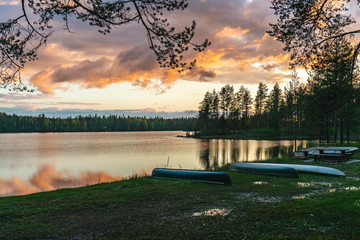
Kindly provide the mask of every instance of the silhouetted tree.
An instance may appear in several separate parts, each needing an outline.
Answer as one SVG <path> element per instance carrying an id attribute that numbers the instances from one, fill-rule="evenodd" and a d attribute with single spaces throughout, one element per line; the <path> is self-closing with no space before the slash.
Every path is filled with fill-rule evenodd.
<path id="1" fill-rule="evenodd" d="M 291 121 L 291 125 L 295 125 L 296 120 L 297 122 L 299 111 L 298 101 L 301 84 L 300 86 L 299 78 L 295 69 L 293 69 L 292 73 L 292 77 L 290 82 L 288 82 L 284 89 L 285 111 L 285 117 L 290 123 Z"/>
<path id="2" fill-rule="evenodd" d="M 219 104 L 220 102 L 219 95 L 216 91 L 215 89 L 211 92 L 211 96 L 210 113 L 210 118 L 214 120 L 217 120 L 219 116 Z"/>
<path id="3" fill-rule="evenodd" d="M 200 102 L 199 111 L 199 123 L 200 127 L 199 127 L 202 132 L 207 132 L 209 128 L 210 124 L 210 117 L 212 101 L 213 101 L 211 92 L 208 91 L 204 96 L 203 100 Z"/>
<path id="4" fill-rule="evenodd" d="M 252 102 L 251 93 L 250 95 L 250 90 L 246 88 L 244 88 L 243 92 L 242 107 L 242 114 L 241 118 L 242 120 L 242 129 L 247 129 L 248 127 L 248 125 L 250 114 Z"/>
<path id="5" fill-rule="evenodd" d="M 234 87 L 228 84 L 221 88 L 221 89 L 219 93 L 220 101 L 220 108 L 222 111 L 223 115 L 225 119 L 228 119 L 230 114 L 230 109 L 233 103 L 234 97 Z"/>
<path id="6" fill-rule="evenodd" d="M 340 121 L 340 139 L 342 143 L 344 139 L 344 133 L 345 111 L 346 107 L 352 105 L 354 88 L 354 75 L 351 63 L 353 62 L 352 55 L 353 53 L 350 44 L 345 41 L 341 41 L 336 46 L 328 45 L 327 47 L 327 51 L 318 56 L 317 61 L 312 64 L 309 72 L 311 77 L 309 83 L 311 96 L 317 99 L 316 105 L 317 103 L 318 108 L 313 109 L 313 113 L 321 117 L 317 120 L 320 130 L 319 128 L 320 133 L 325 132 L 327 140 L 329 141 L 329 130 L 331 118 L 333 118 L 334 132 L 334 141 L 337 141 L 337 131 Z"/>
<path id="7" fill-rule="evenodd" d="M 256 93 L 255 102 L 255 114 L 259 114 L 260 115 L 264 112 L 265 108 L 267 95 L 268 89 L 266 84 L 261 82 L 260 82 L 258 86 L 257 95 Z"/>
<path id="8" fill-rule="evenodd" d="M 266 117 L 266 114 L 264 114 L 268 95 L 268 88 L 266 84 L 261 82 L 260 82 L 258 86 L 258 89 L 256 94 L 254 104 L 255 114 L 254 116 L 257 129 L 265 126 Z"/>
<path id="9" fill-rule="evenodd" d="M 266 109 L 268 113 L 269 117 L 269 121 L 270 127 L 280 130 L 280 122 L 281 118 L 280 113 L 280 107 L 282 99 L 282 91 L 280 88 L 278 83 L 276 83 L 271 91 L 267 100 Z"/>
<path id="10" fill-rule="evenodd" d="M 241 118 L 242 107 L 243 101 L 243 97 L 244 91 L 242 90 L 243 86 L 241 86 L 239 90 L 240 91 L 235 92 L 233 98 L 232 105 L 231 103 L 230 110 L 231 111 L 230 118 L 233 120 L 234 124 L 232 125 L 235 125 L 235 122 Z"/>
<path id="11" fill-rule="evenodd" d="M 232 85 L 231 85 L 228 84 L 221 88 L 221 89 L 219 93 L 220 105 L 220 110 L 222 111 L 221 122 L 223 130 L 225 130 L 225 128 L 228 132 L 230 129 L 230 123 L 231 125 L 230 115 L 234 99 L 234 89 Z"/>

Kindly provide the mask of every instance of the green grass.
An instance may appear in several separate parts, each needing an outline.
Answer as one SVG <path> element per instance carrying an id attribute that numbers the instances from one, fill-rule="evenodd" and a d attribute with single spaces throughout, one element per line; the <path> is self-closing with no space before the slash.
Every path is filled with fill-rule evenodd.
<path id="1" fill-rule="evenodd" d="M 320 165 L 334 167 L 346 173 L 347 178 L 305 174 L 300 174 L 300 179 L 255 175 L 233 172 L 228 172 L 233 182 L 232 186 L 227 186 L 186 181 L 161 180 L 149 177 L 137 178 L 128 180 L 73 189 L 66 189 L 23 196 L 0 198 L 0 239 L 356 239 L 360 234 L 360 190 L 354 190 L 354 187 L 360 187 L 360 164 L 334 164 L 328 163 Z M 271 162 L 284 162 L 299 163 L 299 160 L 289 158 L 271 159 Z M 202 213 L 211 209 L 215 212 L 226 213 L 209 216 Z M 219 170 L 228 171 L 228 165 Z M 359 153 L 355 158 L 360 159 Z"/>

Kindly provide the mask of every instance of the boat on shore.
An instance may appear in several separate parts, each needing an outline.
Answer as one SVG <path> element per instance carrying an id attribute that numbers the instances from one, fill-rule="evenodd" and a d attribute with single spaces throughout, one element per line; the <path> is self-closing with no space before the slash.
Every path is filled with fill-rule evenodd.
<path id="1" fill-rule="evenodd" d="M 256 166 L 256 165 L 261 166 L 278 166 L 287 167 L 295 169 L 298 173 L 302 173 L 317 174 L 324 175 L 339 176 L 344 177 L 345 175 L 343 172 L 337 169 L 328 167 L 319 166 L 311 165 L 291 164 L 287 164 L 267 163 L 248 163 Z"/>
<path id="2" fill-rule="evenodd" d="M 199 170 L 174 169 L 162 168 L 154 168 L 152 172 L 152 176 L 155 177 L 163 179 L 184 180 L 189 180 L 201 182 L 212 183 L 218 184 L 231 185 L 231 180 L 228 174 L 224 172 L 207 171 Z"/>
<path id="3" fill-rule="evenodd" d="M 234 163 L 230 165 L 230 171 L 234 171 L 241 172 L 256 174 L 265 175 L 277 176 L 286 177 L 297 178 L 299 177 L 297 171 L 293 168 L 285 166 L 276 166 L 261 164 L 245 163 L 242 162 L 238 163 Z"/>

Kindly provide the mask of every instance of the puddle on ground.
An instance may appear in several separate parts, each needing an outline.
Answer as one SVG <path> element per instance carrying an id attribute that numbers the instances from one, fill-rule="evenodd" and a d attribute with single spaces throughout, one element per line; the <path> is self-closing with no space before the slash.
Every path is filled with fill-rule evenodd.
<path id="1" fill-rule="evenodd" d="M 342 188 L 339 190 L 345 189 L 343 190 L 351 191 L 355 191 L 360 190 L 360 187 L 356 186 L 352 186 L 348 187 Z"/>
<path id="2" fill-rule="evenodd" d="M 301 187 L 310 187 L 319 185 L 324 186 L 332 187 L 332 183 L 326 182 L 312 182 L 308 183 L 304 182 L 298 182 L 297 185 Z"/>
<path id="3" fill-rule="evenodd" d="M 252 185 L 263 185 L 268 184 L 268 182 L 262 181 L 256 181 L 252 183 L 254 184 Z"/>
<path id="4" fill-rule="evenodd" d="M 225 216 L 229 214 L 230 212 L 230 210 L 223 208 L 222 209 L 216 208 L 212 208 L 214 209 L 210 209 L 205 211 L 200 212 L 196 212 L 192 214 L 193 217 L 204 216 L 217 216 L 215 215 Z"/>
<path id="5" fill-rule="evenodd" d="M 356 181 L 360 181 L 360 178 L 356 177 L 345 177 L 345 179 L 353 180 Z"/>
<path id="6" fill-rule="evenodd" d="M 338 189 L 331 188 L 333 189 L 330 189 L 316 190 L 309 193 L 298 195 L 291 197 L 294 199 L 303 199 L 308 198 L 310 197 L 318 194 L 329 193 L 335 192 Z"/>
<path id="7" fill-rule="evenodd" d="M 331 193 L 339 191 L 356 191 L 360 190 L 360 187 L 358 186 L 348 186 L 350 187 L 333 188 L 318 190 L 316 190 L 312 192 L 306 194 L 298 195 L 291 197 L 294 199 L 303 199 L 319 194 L 327 193 Z"/>
<path id="8" fill-rule="evenodd" d="M 267 203 L 271 203 L 280 202 L 282 199 L 282 197 L 276 196 L 258 196 L 257 194 L 253 193 L 240 193 L 235 196 L 240 200 L 247 200 L 260 202 Z"/>
<path id="9" fill-rule="evenodd" d="M 257 196 L 256 201 L 266 203 L 272 203 L 279 202 L 283 199 L 280 197 L 274 196 L 276 197 L 258 197 Z"/>
<path id="10" fill-rule="evenodd" d="M 297 195 L 292 197 L 294 199 L 303 199 L 307 198 L 311 196 L 311 194 L 305 194 L 301 195 Z"/>

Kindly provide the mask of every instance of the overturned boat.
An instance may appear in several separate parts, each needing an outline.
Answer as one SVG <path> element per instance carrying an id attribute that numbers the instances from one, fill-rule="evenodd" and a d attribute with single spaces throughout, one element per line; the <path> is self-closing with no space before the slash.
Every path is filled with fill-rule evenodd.
<path id="1" fill-rule="evenodd" d="M 294 168 L 278 165 L 280 166 L 274 165 L 275 166 L 258 163 L 260 164 L 248 163 L 244 163 L 240 162 L 242 163 L 234 163 L 230 165 L 230 171 L 234 171 L 241 172 L 256 174 L 265 175 L 277 176 L 286 177 L 297 178 L 299 177 L 297 172 Z"/>
<path id="2" fill-rule="evenodd" d="M 252 167 L 259 166 L 263 167 L 265 166 L 269 166 L 286 167 L 293 168 L 298 173 L 302 173 L 317 174 L 324 175 L 339 176 L 344 177 L 345 175 L 343 172 L 337 169 L 328 167 L 319 166 L 311 165 L 291 164 L 286 164 L 268 163 L 249 163 L 247 164 L 254 166 Z M 237 164 L 239 163 L 235 163 L 233 164 Z"/>
<path id="3" fill-rule="evenodd" d="M 152 172 L 152 176 L 155 177 L 164 179 L 183 180 L 191 180 L 200 182 L 213 183 L 219 184 L 230 185 L 231 184 L 231 180 L 228 174 L 224 172 L 207 171 L 199 170 L 174 169 L 160 168 L 155 168 Z"/>

